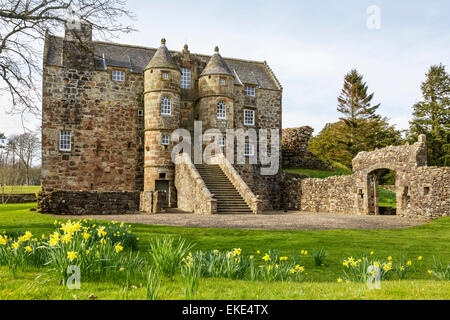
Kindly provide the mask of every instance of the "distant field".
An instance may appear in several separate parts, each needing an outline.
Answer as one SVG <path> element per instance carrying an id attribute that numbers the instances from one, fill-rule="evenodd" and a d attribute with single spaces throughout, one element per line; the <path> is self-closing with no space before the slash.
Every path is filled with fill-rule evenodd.
<path id="1" fill-rule="evenodd" d="M 38 193 L 42 190 L 42 187 L 40 186 L 7 186 L 5 190 L 7 194 L 29 194 L 33 193 L 37 194 Z M 0 192 L 3 192 L 3 189 L 0 189 Z"/>

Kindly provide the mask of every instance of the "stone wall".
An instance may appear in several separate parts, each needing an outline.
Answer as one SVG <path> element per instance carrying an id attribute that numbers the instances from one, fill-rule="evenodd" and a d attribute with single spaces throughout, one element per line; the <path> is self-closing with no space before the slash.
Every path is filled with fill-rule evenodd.
<path id="1" fill-rule="evenodd" d="M 217 201 L 210 192 L 204 182 L 191 160 L 186 154 L 182 154 L 177 157 L 177 162 L 175 166 L 175 186 L 177 190 L 178 202 L 177 200 L 178 208 L 187 212 L 194 212 L 200 214 L 213 214 L 217 213 Z"/>
<path id="2" fill-rule="evenodd" d="M 293 128 L 283 130 L 282 144 L 283 162 L 283 168 L 300 168 L 322 170 L 332 170 L 332 166 L 319 158 L 308 150 L 308 144 L 314 129 L 306 125 L 305 127 Z"/>
<path id="3" fill-rule="evenodd" d="M 405 217 L 419 217 L 434 218 L 446 216 L 450 216 L 450 193 L 449 189 L 450 173 L 450 167 L 426 167 L 426 141 L 423 135 L 416 144 L 397 147 L 389 147 L 369 152 L 360 153 L 353 162 L 355 173 L 348 176 L 338 176 L 322 179 L 297 178 L 285 175 L 283 183 L 283 203 L 286 208 L 312 212 L 363 214 L 372 215 L 387 213 L 378 207 L 378 181 L 381 174 L 387 169 L 396 171 L 396 181 L 395 190 L 397 198 L 397 207 L 396 214 Z"/>
<path id="4" fill-rule="evenodd" d="M 139 212 L 140 192 L 100 192 L 78 191 L 55 191 L 53 192 L 43 192 L 39 194 L 38 201 L 38 211 L 45 214 L 66 215 L 87 215 L 134 214 Z"/>
<path id="5" fill-rule="evenodd" d="M 32 203 L 37 201 L 37 199 L 36 194 L 32 193 L 33 194 L 14 194 L 10 195 L 8 194 L 4 195 L 0 195 L 0 204 L 13 204 Z"/>

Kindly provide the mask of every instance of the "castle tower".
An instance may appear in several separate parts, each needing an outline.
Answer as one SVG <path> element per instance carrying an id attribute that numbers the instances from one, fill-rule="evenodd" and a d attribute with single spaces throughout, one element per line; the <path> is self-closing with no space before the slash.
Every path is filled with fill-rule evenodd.
<path id="1" fill-rule="evenodd" d="M 172 207 L 176 205 L 176 198 L 174 184 L 174 165 L 171 159 L 171 154 L 173 145 L 170 138 L 173 131 L 179 128 L 181 123 L 180 108 L 180 84 L 181 72 L 175 61 L 165 45 L 166 41 L 162 38 L 161 45 L 145 69 L 144 74 L 144 113 L 145 135 L 144 140 L 145 144 L 144 169 L 144 191 L 166 191 L 167 199 L 167 204 Z"/>
<path id="2" fill-rule="evenodd" d="M 215 47 L 215 53 L 211 58 L 209 62 L 199 77 L 199 105 L 198 110 L 199 116 L 199 120 L 203 122 L 203 130 L 207 130 L 215 127 L 223 132 L 228 128 L 233 128 L 234 122 L 234 106 L 233 89 L 235 77 L 219 53 L 219 48 Z"/>

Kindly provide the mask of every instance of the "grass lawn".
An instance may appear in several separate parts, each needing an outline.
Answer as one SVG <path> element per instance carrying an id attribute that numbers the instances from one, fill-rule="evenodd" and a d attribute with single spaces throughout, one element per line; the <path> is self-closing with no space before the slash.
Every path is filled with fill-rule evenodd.
<path id="1" fill-rule="evenodd" d="M 333 167 L 333 171 L 328 171 L 308 169 L 298 168 L 292 168 L 284 169 L 285 172 L 291 173 L 295 173 L 305 175 L 309 177 L 310 178 L 318 178 L 322 179 L 338 175 L 348 175 L 352 174 L 352 171 L 347 167 L 337 162 L 331 161 Z"/>
<path id="2" fill-rule="evenodd" d="M 378 192 L 379 194 L 379 206 L 382 207 L 389 207 L 396 208 L 396 193 L 389 190 L 383 189 L 384 188 L 379 188 Z"/>
<path id="3" fill-rule="evenodd" d="M 450 295 L 450 286 L 448 282 L 438 281 L 426 271 L 433 267 L 434 256 L 446 263 L 450 260 L 450 218 L 442 218 L 425 225 L 407 229 L 391 230 L 281 231 L 226 230 L 134 225 L 133 230 L 140 239 L 139 250 L 146 257 L 149 247 L 149 241 L 152 237 L 166 235 L 180 236 L 196 244 L 195 250 L 228 250 L 234 248 L 242 248 L 243 254 L 256 255 L 256 250 L 261 250 L 263 254 L 272 248 L 288 256 L 297 255 L 302 248 L 310 252 L 315 248 L 324 247 L 329 253 L 324 267 L 316 267 L 311 256 L 302 257 L 301 263 L 305 266 L 307 275 L 305 283 L 271 283 L 229 280 L 225 279 L 201 279 L 198 299 L 205 299 L 417 299 L 448 299 Z M 119 281 L 106 281 L 99 283 L 83 283 L 82 291 L 70 291 L 64 288 L 46 274 L 44 269 L 20 271 L 16 279 L 12 279 L 8 270 L 3 267 L 0 271 L 0 299 L 73 299 L 73 294 L 85 299 L 92 293 L 100 298 L 109 299 L 121 299 L 124 285 Z M 383 282 L 381 290 L 369 291 L 366 286 L 359 284 L 338 284 L 336 280 L 343 275 L 342 260 L 352 256 L 356 258 L 373 250 L 382 260 L 391 255 L 394 263 L 403 257 L 413 260 L 413 265 L 409 271 L 405 280 L 401 281 L 394 277 L 391 281 Z M 54 230 L 54 218 L 29 211 L 36 204 L 19 204 L 15 205 L 0 205 L 0 232 L 30 231 L 34 234 L 49 233 Z M 164 280 L 160 296 L 164 299 L 181 299 L 183 293 L 180 279 L 176 277 L 174 281 Z M 128 298 L 143 298 L 145 294 L 139 283 L 135 283 L 136 289 L 130 289 Z M 418 261 L 418 256 L 423 256 L 423 261 Z M 38 274 L 44 275 L 36 280 Z"/>
<path id="4" fill-rule="evenodd" d="M 42 188 L 41 186 L 6 186 L 5 191 L 6 194 L 29 194 L 33 193 L 37 194 L 37 193 L 41 192 Z M 1 192 L 2 192 L 1 188 L 0 191 Z"/>

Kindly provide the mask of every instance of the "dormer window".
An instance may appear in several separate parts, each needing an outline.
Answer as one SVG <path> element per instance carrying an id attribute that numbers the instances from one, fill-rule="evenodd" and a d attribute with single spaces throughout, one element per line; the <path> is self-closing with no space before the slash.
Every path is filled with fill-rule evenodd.
<path id="1" fill-rule="evenodd" d="M 170 98 L 167 97 L 163 97 L 161 100 L 161 115 L 171 115 L 171 102 Z"/>
<path id="2" fill-rule="evenodd" d="M 113 70 L 112 73 L 112 80 L 115 81 L 124 82 L 125 80 L 125 72 L 123 71 Z"/>
<path id="3" fill-rule="evenodd" d="M 246 96 L 250 96 L 254 97 L 255 95 L 255 90 L 256 88 L 252 86 L 245 86 L 244 93 Z"/>
<path id="4" fill-rule="evenodd" d="M 226 104 L 222 101 L 220 101 L 217 105 L 217 119 L 224 120 L 226 120 Z"/>
<path id="5" fill-rule="evenodd" d="M 181 68 L 182 73 L 180 86 L 181 86 L 182 89 L 190 89 L 191 87 L 191 73 L 190 69 L 186 68 Z"/>

